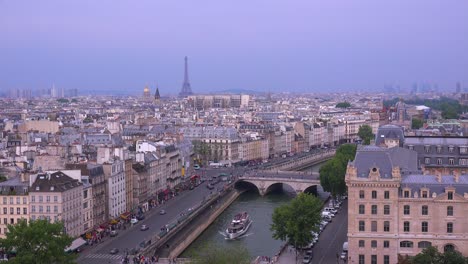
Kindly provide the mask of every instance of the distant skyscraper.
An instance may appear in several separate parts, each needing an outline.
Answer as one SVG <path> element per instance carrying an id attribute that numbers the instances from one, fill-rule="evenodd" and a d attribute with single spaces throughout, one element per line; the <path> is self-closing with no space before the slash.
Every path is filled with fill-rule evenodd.
<path id="1" fill-rule="evenodd" d="M 462 83 L 458 82 L 456 84 L 456 92 L 458 95 L 461 91 L 461 84 Z"/>
<path id="2" fill-rule="evenodd" d="M 188 74 L 188 59 L 186 55 L 185 60 L 185 65 L 184 80 L 181 92 L 179 94 L 180 97 L 185 97 L 193 94 L 189 81 Z"/>

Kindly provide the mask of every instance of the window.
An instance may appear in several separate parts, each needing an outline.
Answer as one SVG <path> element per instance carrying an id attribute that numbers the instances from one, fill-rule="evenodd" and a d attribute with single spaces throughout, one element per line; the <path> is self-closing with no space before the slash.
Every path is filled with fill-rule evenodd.
<path id="1" fill-rule="evenodd" d="M 431 159 L 429 158 L 431 157 L 425 157 L 424 160 L 425 165 L 426 164 L 430 164 Z"/>
<path id="2" fill-rule="evenodd" d="M 58 196 L 54 196 L 54 202 L 57 202 L 58 200 Z"/>
<path id="3" fill-rule="evenodd" d="M 390 264 L 390 259 L 389 255 L 384 255 L 383 258 L 383 263 L 386 264 Z"/>
<path id="4" fill-rule="evenodd" d="M 50 202 L 50 196 L 46 196 L 46 201 L 49 202 Z"/>
<path id="5" fill-rule="evenodd" d="M 428 196 L 428 192 L 426 191 L 422 191 L 422 196 L 421 194 L 422 198 L 427 198 Z"/>
<path id="6" fill-rule="evenodd" d="M 10 197 L 9 203 L 11 204 L 15 203 L 13 201 L 13 197 Z"/>
<path id="7" fill-rule="evenodd" d="M 361 204 L 359 206 L 359 214 L 365 214 L 365 205 Z"/>
<path id="8" fill-rule="evenodd" d="M 408 149 L 410 150 L 414 150 L 414 146 L 412 145 L 408 145 Z"/>
<path id="9" fill-rule="evenodd" d="M 21 214 L 21 208 L 18 207 L 17 210 L 17 214 Z"/>
<path id="10" fill-rule="evenodd" d="M 25 197 L 23 197 L 23 204 L 27 204 L 27 198 Z"/>
<path id="11" fill-rule="evenodd" d="M 418 248 L 426 248 L 431 246 L 432 244 L 431 242 L 427 241 L 422 241 L 418 242 Z"/>
<path id="12" fill-rule="evenodd" d="M 385 191 L 384 194 L 384 199 L 390 199 L 390 192 L 389 191 Z"/>
<path id="13" fill-rule="evenodd" d="M 365 231 L 365 221 L 359 221 L 359 231 Z"/>
<path id="14" fill-rule="evenodd" d="M 7 204 L 7 198 L 5 197 L 3 197 L 3 204 Z"/>
<path id="15" fill-rule="evenodd" d="M 429 153 L 430 151 L 430 147 L 431 146 L 428 145 L 424 146 L 424 149 L 426 153 Z"/>
<path id="16" fill-rule="evenodd" d="M 384 240 L 383 243 L 383 247 L 385 248 L 389 248 L 389 244 L 390 244 L 388 240 Z"/>
<path id="17" fill-rule="evenodd" d="M 21 198 L 19 197 L 17 197 L 16 200 L 16 204 L 20 204 L 20 202 Z"/>
<path id="18" fill-rule="evenodd" d="M 371 208 L 371 214 L 376 215 L 377 213 L 377 205 L 372 205 Z"/>
<path id="19" fill-rule="evenodd" d="M 31 208 L 33 213 L 37 212 L 36 211 L 36 209 L 35 205 L 31 205 L 33 206 Z"/>
<path id="20" fill-rule="evenodd" d="M 31 196 L 31 202 L 35 202 L 35 196 L 33 196 L 35 195 Z"/>
<path id="21" fill-rule="evenodd" d="M 39 213 L 42 213 L 43 211 L 43 206 L 41 206 L 43 205 L 39 206 Z"/>
<path id="22" fill-rule="evenodd" d="M 409 215 L 410 213 L 410 206 L 408 205 L 404 205 L 404 210 L 403 211 L 404 215 Z"/>
<path id="23" fill-rule="evenodd" d="M 453 233 L 453 224 L 454 223 L 451 222 L 447 223 L 447 233 Z"/>
<path id="24" fill-rule="evenodd" d="M 405 248 L 413 248 L 413 242 L 409 241 L 401 241 L 400 243 L 400 247 Z"/>
<path id="25" fill-rule="evenodd" d="M 3 214 L 5 214 L 6 216 L 7 212 L 7 207 L 4 207 L 3 210 Z"/>
<path id="26" fill-rule="evenodd" d="M 360 199 L 364 199 L 365 197 L 365 195 L 364 190 L 360 190 L 359 195 Z"/>
<path id="27" fill-rule="evenodd" d="M 466 154 L 467 152 L 467 147 L 460 147 L 459 150 L 460 150 L 460 154 Z"/>
<path id="28" fill-rule="evenodd" d="M 7 218 L 4 218 L 4 224 L 7 225 L 8 221 L 7 223 Z"/>
<path id="29" fill-rule="evenodd" d="M 46 212 L 49 213 L 50 213 L 50 206 L 46 206 Z"/>
<path id="30" fill-rule="evenodd" d="M 442 158 L 437 158 L 437 165 L 442 165 Z"/>
<path id="31" fill-rule="evenodd" d="M 384 215 L 389 215 L 390 213 L 390 205 L 384 205 Z"/>
<path id="32" fill-rule="evenodd" d="M 27 213 L 27 208 L 23 208 L 23 214 L 26 215 Z"/>
<path id="33" fill-rule="evenodd" d="M 14 213 L 14 208 L 10 208 L 10 214 L 13 215 Z"/>
<path id="34" fill-rule="evenodd" d="M 359 246 L 360 248 L 364 248 L 365 246 L 365 240 L 359 240 Z"/>
<path id="35" fill-rule="evenodd" d="M 377 232 L 377 221 L 372 221 L 371 224 L 371 232 Z"/>
<path id="36" fill-rule="evenodd" d="M 384 221 L 384 232 L 389 232 L 390 230 L 390 222 L 388 221 Z"/>
<path id="37" fill-rule="evenodd" d="M 377 241 L 376 240 L 372 240 L 371 243 L 371 248 L 377 248 Z"/>
<path id="38" fill-rule="evenodd" d="M 372 191 L 372 199 L 377 199 L 377 191 Z"/>
<path id="39" fill-rule="evenodd" d="M 436 151 L 438 152 L 436 153 L 441 153 L 442 149 L 442 147 L 441 146 L 437 146 Z"/>
<path id="40" fill-rule="evenodd" d="M 449 153 L 453 153 L 454 151 L 454 147 L 453 146 L 449 146 L 448 151 L 449 149 Z"/>
<path id="41" fill-rule="evenodd" d="M 39 196 L 39 202 L 42 203 L 43 201 L 43 196 Z"/>
<path id="42" fill-rule="evenodd" d="M 377 264 L 377 255 L 371 255 L 371 264 Z"/>
<path id="43" fill-rule="evenodd" d="M 407 221 L 405 221 L 403 225 L 403 231 L 406 232 L 410 232 L 410 223 Z"/>
<path id="44" fill-rule="evenodd" d="M 455 250 L 454 246 L 451 244 L 446 244 L 444 247 L 444 253 L 447 252 L 451 252 Z"/>
<path id="45" fill-rule="evenodd" d="M 421 232 L 428 232 L 428 222 L 424 222 L 426 221 L 422 222 L 421 227 Z"/>
<path id="46" fill-rule="evenodd" d="M 428 215 L 428 206 L 427 205 L 423 205 L 422 208 L 422 212 L 421 210 L 422 215 Z"/>
<path id="47" fill-rule="evenodd" d="M 54 208 L 54 213 L 57 213 L 58 211 L 58 206 L 55 205 Z"/>
<path id="48" fill-rule="evenodd" d="M 409 198 L 409 192 L 410 191 L 406 190 L 404 192 L 404 198 Z"/>
<path id="49" fill-rule="evenodd" d="M 447 216 L 453 216 L 454 212 L 453 210 L 453 206 L 448 206 L 447 209 Z"/>
<path id="50" fill-rule="evenodd" d="M 359 264 L 365 264 L 365 256 L 363 255 L 359 255 Z"/>
<path id="51" fill-rule="evenodd" d="M 448 192 L 448 200 L 453 200 L 453 192 Z"/>
<path id="52" fill-rule="evenodd" d="M 10 224 L 14 224 L 14 218 L 10 218 Z"/>
<path id="53" fill-rule="evenodd" d="M 449 158 L 449 165 L 454 165 L 455 163 L 455 162 L 454 158 Z"/>

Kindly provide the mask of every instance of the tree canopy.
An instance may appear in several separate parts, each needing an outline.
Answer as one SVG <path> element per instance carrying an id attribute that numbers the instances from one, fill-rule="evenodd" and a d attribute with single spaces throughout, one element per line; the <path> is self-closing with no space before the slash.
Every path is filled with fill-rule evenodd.
<path id="1" fill-rule="evenodd" d="M 71 254 L 65 252 L 65 248 L 71 245 L 73 238 L 63 233 L 63 226 L 62 222 L 52 223 L 46 220 L 37 220 L 27 223 L 26 220 L 22 220 L 15 225 L 8 225 L 8 231 L 6 234 L 6 238 L 0 240 L 0 246 L 8 252 L 16 251 L 16 257 L 9 260 L 9 263 L 33 264 L 34 263 L 75 263 L 75 255 Z"/>
<path id="2" fill-rule="evenodd" d="M 321 212 L 322 202 L 316 197 L 310 194 L 301 193 L 288 203 L 275 208 L 272 217 L 272 223 L 270 229 L 273 233 L 273 238 L 288 242 L 288 243 L 296 248 L 308 245 L 313 239 L 312 231 L 317 231 L 317 226 L 321 220 Z"/>
<path id="3" fill-rule="evenodd" d="M 463 113 L 468 111 L 468 106 L 460 104 L 457 100 L 451 98 L 443 97 L 439 98 L 441 99 L 424 99 L 416 98 L 405 100 L 404 99 L 404 103 L 411 105 L 424 105 L 432 109 L 436 110 L 441 111 L 442 118 L 447 119 L 454 119 L 458 118 L 459 114 Z M 387 107 L 394 106 L 397 101 L 401 100 L 398 98 L 394 98 L 390 100 L 384 101 L 384 106 Z"/>
<path id="4" fill-rule="evenodd" d="M 468 264 L 468 259 L 464 257 L 460 252 L 454 250 L 445 252 L 446 253 L 440 253 L 436 247 L 430 246 L 432 247 L 425 248 L 422 252 L 417 255 L 413 257 L 409 257 L 408 262 L 410 264 L 444 264 L 448 263 L 453 264 Z"/>
<path id="5" fill-rule="evenodd" d="M 374 134 L 372 132 L 372 128 L 368 125 L 363 125 L 359 127 L 358 136 L 363 140 L 363 144 L 365 145 L 369 145 L 371 140 L 374 138 Z"/>
<path id="6" fill-rule="evenodd" d="M 337 103 L 335 107 L 338 108 L 347 108 L 351 107 L 351 104 L 348 102 L 341 102 Z"/>
<path id="7" fill-rule="evenodd" d="M 412 129 L 419 129 L 419 128 L 423 127 L 424 122 L 422 122 L 424 121 L 418 118 L 414 118 L 412 119 L 412 123 L 411 125 Z"/>
<path id="8" fill-rule="evenodd" d="M 246 248 L 239 245 L 233 245 L 228 247 L 211 244 L 205 244 L 198 248 L 188 253 L 193 261 L 191 262 L 198 264 L 228 264 L 235 263 L 244 264 L 248 264 L 251 262 L 249 253 Z"/>
<path id="9" fill-rule="evenodd" d="M 324 190 L 331 193 L 333 197 L 344 194 L 346 191 L 345 175 L 348 161 L 354 159 L 356 152 L 356 145 L 352 144 L 346 144 L 339 147 L 336 152 L 335 156 L 330 160 L 325 163 L 319 170 L 320 178 L 320 183 Z"/>
<path id="10" fill-rule="evenodd" d="M 56 102 L 63 103 L 69 103 L 69 100 L 65 98 L 61 98 L 56 100 L 58 101 Z"/>

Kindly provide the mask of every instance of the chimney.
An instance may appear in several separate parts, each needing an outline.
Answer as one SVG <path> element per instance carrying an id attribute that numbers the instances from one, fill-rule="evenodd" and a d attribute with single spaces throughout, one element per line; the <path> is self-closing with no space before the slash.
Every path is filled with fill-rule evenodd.
<path id="1" fill-rule="evenodd" d="M 455 170 L 454 173 L 454 179 L 456 183 L 459 183 L 460 173 L 460 171 L 459 170 Z"/>
<path id="2" fill-rule="evenodd" d="M 438 170 L 436 173 L 437 180 L 440 184 L 442 180 L 442 176 L 440 171 Z"/>

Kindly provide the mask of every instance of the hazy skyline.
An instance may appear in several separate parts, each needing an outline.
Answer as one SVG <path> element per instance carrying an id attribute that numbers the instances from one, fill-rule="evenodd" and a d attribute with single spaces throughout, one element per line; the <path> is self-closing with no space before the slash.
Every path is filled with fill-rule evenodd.
<path id="1" fill-rule="evenodd" d="M 398 84 L 403 88 L 409 88 L 413 82 L 437 84 L 440 90 L 454 91 L 456 82 L 461 82 L 463 87 L 468 87 L 468 1 L 399 0 L 389 1 L 364 0 L 360 1 L 312 1 L 308 0 L 220 1 L 211 0 L 183 1 L 12 1 L 0 0 L 0 89 L 19 88 L 37 89 L 50 87 L 54 83 L 58 87 L 86 90 L 128 90 L 132 93 L 141 93 L 146 83 L 154 90 L 156 82 L 163 94 L 175 94 L 180 91 L 183 79 L 184 56 L 189 56 L 189 73 L 192 90 L 196 93 L 219 90 L 238 89 L 279 92 L 283 91 L 314 92 L 357 90 L 381 90 L 385 84 Z"/>

